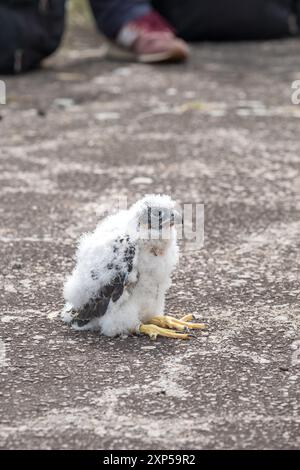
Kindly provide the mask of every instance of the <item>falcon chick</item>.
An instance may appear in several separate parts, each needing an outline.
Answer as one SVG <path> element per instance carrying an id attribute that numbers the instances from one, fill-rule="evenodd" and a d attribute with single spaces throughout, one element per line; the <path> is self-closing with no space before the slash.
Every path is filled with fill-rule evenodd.
<path id="1" fill-rule="evenodd" d="M 103 335 L 112 336 L 133 333 L 147 334 L 152 340 L 158 335 L 181 339 L 189 339 L 188 329 L 203 329 L 204 325 L 191 322 L 193 315 L 186 315 L 180 320 L 164 315 L 165 294 L 171 283 L 171 274 L 178 261 L 178 250 L 175 224 L 183 221 L 180 215 L 175 209 L 175 203 L 168 195 L 147 195 L 130 207 L 104 219 L 96 228 L 94 232 L 82 235 L 76 254 L 76 266 L 64 285 L 64 296 L 66 303 L 62 313 L 62 319 L 78 330 L 100 330 Z"/>

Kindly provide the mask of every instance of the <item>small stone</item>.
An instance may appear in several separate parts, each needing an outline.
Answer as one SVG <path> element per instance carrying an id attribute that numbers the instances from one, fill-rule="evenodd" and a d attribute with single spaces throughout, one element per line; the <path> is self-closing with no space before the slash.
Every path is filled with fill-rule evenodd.
<path id="1" fill-rule="evenodd" d="M 22 264 L 18 262 L 16 262 L 12 264 L 12 269 L 22 269 Z"/>
<path id="2" fill-rule="evenodd" d="M 112 120 L 116 120 L 120 118 L 120 114 L 117 112 L 102 112 L 96 114 L 95 117 L 98 121 L 105 121 Z"/>
<path id="3" fill-rule="evenodd" d="M 175 96 L 177 93 L 177 89 L 175 88 L 170 88 L 166 90 L 166 94 L 169 96 Z"/>
<path id="4" fill-rule="evenodd" d="M 75 103 L 73 99 L 69 98 L 58 98 L 53 101 L 54 105 L 58 107 L 63 109 L 68 108 L 74 105 Z"/>
<path id="5" fill-rule="evenodd" d="M 131 180 L 131 184 L 138 185 L 148 185 L 153 183 L 153 182 L 152 178 L 148 177 L 136 177 Z"/>
<path id="6" fill-rule="evenodd" d="M 46 111 L 42 109 L 37 109 L 37 115 L 41 117 L 45 117 L 46 115 Z"/>

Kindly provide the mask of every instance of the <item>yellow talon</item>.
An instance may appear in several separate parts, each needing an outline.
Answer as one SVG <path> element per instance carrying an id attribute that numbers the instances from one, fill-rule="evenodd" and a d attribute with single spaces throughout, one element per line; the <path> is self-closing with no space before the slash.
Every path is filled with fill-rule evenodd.
<path id="1" fill-rule="evenodd" d="M 177 333 L 153 324 L 141 324 L 139 328 L 139 332 L 143 334 L 145 334 L 149 336 L 151 340 L 156 340 L 157 336 L 161 336 L 168 337 L 176 339 L 182 339 L 186 340 L 189 339 L 189 334 L 184 333 L 186 334 Z"/>
<path id="2" fill-rule="evenodd" d="M 152 318 L 148 321 L 148 324 L 151 324 L 156 325 L 163 328 L 168 328 L 175 329 L 181 331 L 183 331 L 187 329 L 205 329 L 205 325 L 200 323 L 190 323 L 181 319 L 182 320 L 179 320 L 170 316 L 166 316 L 162 315 L 160 316 L 156 316 Z M 184 318 L 192 319 L 194 317 L 191 315 L 186 315 Z"/>
<path id="3" fill-rule="evenodd" d="M 186 315 L 181 318 L 180 317 L 180 321 L 184 321 L 184 322 L 193 320 L 194 318 L 195 317 L 191 314 L 188 314 Z"/>
<path id="4" fill-rule="evenodd" d="M 158 316 L 151 318 L 148 323 L 154 325 L 164 328 L 167 328 L 176 329 L 180 331 L 184 331 L 186 329 L 184 325 L 182 324 L 178 324 L 176 320 L 177 319 L 167 316 Z"/>
<path id="5" fill-rule="evenodd" d="M 206 325 L 201 323 L 195 323 L 183 322 L 184 326 L 190 329 L 205 329 L 206 327 Z"/>

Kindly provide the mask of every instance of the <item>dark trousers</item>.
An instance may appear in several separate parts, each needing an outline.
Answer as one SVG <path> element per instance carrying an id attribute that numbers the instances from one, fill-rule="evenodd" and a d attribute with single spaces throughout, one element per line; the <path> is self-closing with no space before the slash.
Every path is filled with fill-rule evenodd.
<path id="1" fill-rule="evenodd" d="M 90 5 L 98 28 L 104 35 L 110 38 L 115 37 L 123 25 L 132 20 L 147 13 L 151 8 L 150 1 L 144 0 L 89 0 Z"/>

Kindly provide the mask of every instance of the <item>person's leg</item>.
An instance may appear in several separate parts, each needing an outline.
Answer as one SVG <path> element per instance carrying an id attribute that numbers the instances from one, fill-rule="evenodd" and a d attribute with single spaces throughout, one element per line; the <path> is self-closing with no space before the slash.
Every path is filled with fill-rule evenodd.
<path id="1" fill-rule="evenodd" d="M 15 22 L 10 10 L 4 6 L 0 5 L 0 73 L 7 73 L 13 70 L 14 57 L 13 52 L 14 46 L 16 42 L 16 34 L 17 30 L 15 26 Z"/>
<path id="2" fill-rule="evenodd" d="M 297 7 L 300 21 L 300 0 L 200 0 L 152 0 L 153 7 L 176 28 L 178 36 L 188 41 L 217 40 L 236 40 L 277 38 L 299 34 L 299 26 L 296 21 Z"/>
<path id="3" fill-rule="evenodd" d="M 122 27 L 127 23 L 150 12 L 151 8 L 150 2 L 145 0 L 89 0 L 93 14 L 99 30 L 108 38 L 115 38 Z"/>
<path id="4" fill-rule="evenodd" d="M 23 1 L 16 1 L 7 6 L 7 2 L 0 1 L 0 73 L 20 73 L 37 67 L 43 59 L 55 51 L 59 44 L 63 33 L 64 25 L 64 0 L 53 0 L 50 2 L 39 1 L 41 2 L 26 3 Z"/>
<path id="5" fill-rule="evenodd" d="M 90 0 L 91 7 L 99 30 L 104 34 L 109 41 L 108 55 L 119 59 L 124 58 L 131 60 L 137 60 L 143 62 L 153 62 L 180 61 L 186 59 L 188 55 L 188 48 L 186 44 L 175 36 L 172 26 L 153 9 L 150 1 L 142 0 Z"/>

